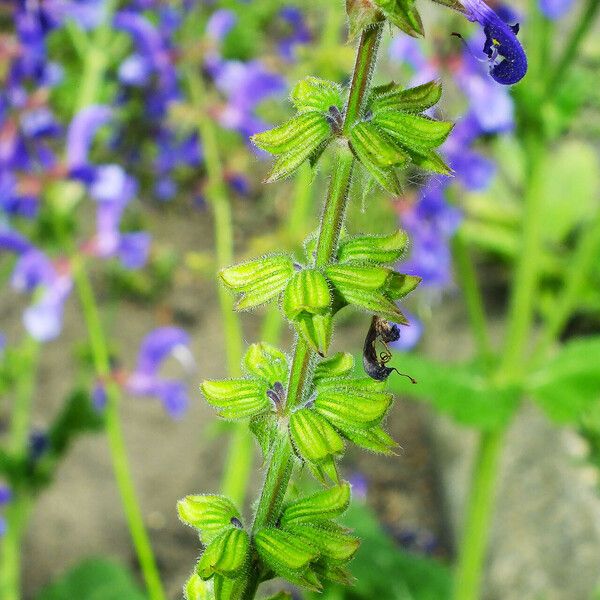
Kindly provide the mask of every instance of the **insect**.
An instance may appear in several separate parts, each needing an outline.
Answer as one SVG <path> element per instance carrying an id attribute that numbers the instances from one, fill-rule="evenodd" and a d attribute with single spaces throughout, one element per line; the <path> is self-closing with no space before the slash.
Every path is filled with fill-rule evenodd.
<path id="1" fill-rule="evenodd" d="M 413 378 L 408 375 L 399 372 L 396 368 L 387 366 L 387 364 L 392 358 L 392 354 L 387 344 L 396 341 L 400 338 L 400 330 L 397 324 L 392 323 L 374 314 L 371 321 L 371 324 L 366 336 L 363 351 L 363 363 L 364 369 L 368 376 L 378 381 L 385 381 L 393 371 L 410 379 L 413 384 L 417 383 Z"/>

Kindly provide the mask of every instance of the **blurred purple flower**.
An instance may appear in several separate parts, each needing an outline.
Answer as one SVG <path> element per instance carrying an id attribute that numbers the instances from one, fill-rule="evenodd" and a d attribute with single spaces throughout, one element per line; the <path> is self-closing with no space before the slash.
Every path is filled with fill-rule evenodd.
<path id="1" fill-rule="evenodd" d="M 311 33 L 306 24 L 304 18 L 302 11 L 298 8 L 293 6 L 287 6 L 280 10 L 280 17 L 291 27 L 291 32 L 279 42 L 278 47 L 280 56 L 285 60 L 291 62 L 295 60 L 297 47 L 298 45 L 307 44 L 311 39 Z"/>
<path id="2" fill-rule="evenodd" d="M 555 20 L 562 18 L 573 6 L 573 0 L 539 0 L 539 6 L 541 11 L 548 19 Z"/>
<path id="3" fill-rule="evenodd" d="M 172 327 L 163 327 L 155 330 L 146 336 L 142 342 L 138 356 L 136 369 L 127 378 L 126 387 L 130 393 L 140 396 L 158 397 L 169 414 L 174 418 L 178 418 L 182 416 L 188 405 L 187 387 L 183 382 L 171 379 L 164 379 L 158 374 L 162 364 L 169 356 L 176 355 L 187 369 L 193 363 L 188 348 L 189 342 L 189 335 L 180 328 Z"/>
<path id="4" fill-rule="evenodd" d="M 352 494 L 352 499 L 358 501 L 364 502 L 366 500 L 368 492 L 368 481 L 365 475 L 357 471 L 351 473 L 348 479 L 351 486 Z"/>
<path id="5" fill-rule="evenodd" d="M 266 129 L 268 125 L 256 116 L 255 111 L 258 105 L 267 98 L 283 94 L 286 89 L 285 80 L 281 76 L 266 69 L 261 61 L 255 60 L 244 63 L 240 61 L 221 61 L 213 69 L 212 73 L 216 87 L 227 97 L 227 102 L 218 115 L 219 121 L 223 127 L 237 131 L 247 140 L 253 135 Z"/>
<path id="6" fill-rule="evenodd" d="M 108 106 L 98 105 L 93 105 L 79 111 L 72 121 L 67 131 L 66 144 L 66 154 L 68 167 L 72 170 L 80 168 L 87 165 L 89 152 L 94 137 L 100 127 L 108 123 L 112 116 L 112 111 Z"/>
<path id="7" fill-rule="evenodd" d="M 10 488 L 4 484 L 0 484 L 0 507 L 1 507 L 7 504 L 11 501 L 12 495 Z M 5 519 L 0 515 L 0 538 L 6 533 L 7 529 L 7 524 Z"/>
<path id="8" fill-rule="evenodd" d="M 144 232 L 120 233 L 120 226 L 121 218 L 127 202 L 117 199 L 99 200 L 97 207 L 97 232 L 92 244 L 92 252 L 98 256 L 104 258 L 118 257 L 125 268 L 132 269 L 142 268 L 146 263 L 148 258 L 151 240 L 150 235 Z"/>
<path id="9" fill-rule="evenodd" d="M 423 286 L 445 287 L 451 283 L 451 256 L 449 246 L 449 240 L 461 222 L 461 214 L 459 210 L 449 205 L 445 199 L 444 192 L 450 180 L 446 179 L 442 181 L 431 179 L 419 190 L 417 200 L 401 212 L 400 216 L 402 224 L 410 235 L 412 243 L 410 255 L 407 260 L 403 262 L 401 268 L 406 273 L 423 277 Z"/>
<path id="10" fill-rule="evenodd" d="M 221 42 L 236 24 L 237 18 L 234 12 L 226 9 L 221 9 L 213 12 L 207 22 L 205 30 L 206 36 L 216 42 Z"/>
<path id="11" fill-rule="evenodd" d="M 409 323 L 408 327 L 404 325 L 399 326 L 400 332 L 401 334 L 398 340 L 389 344 L 397 350 L 404 351 L 408 351 L 414 348 L 421 339 L 423 332 L 423 323 L 416 316 L 404 310 L 402 310 Z"/>

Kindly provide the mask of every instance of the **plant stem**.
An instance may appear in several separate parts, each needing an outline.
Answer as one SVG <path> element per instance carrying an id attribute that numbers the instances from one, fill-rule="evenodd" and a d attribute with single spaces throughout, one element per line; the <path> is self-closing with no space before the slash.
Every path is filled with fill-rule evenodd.
<path id="1" fill-rule="evenodd" d="M 479 446 L 476 455 L 470 495 L 461 543 L 461 550 L 456 569 L 453 598 L 457 600 L 479 600 L 482 574 L 494 504 L 495 490 L 499 459 L 501 454 L 504 435 L 504 430 L 482 432 L 479 442 Z"/>
<path id="2" fill-rule="evenodd" d="M 6 508 L 5 515 L 7 526 L 7 530 L 0 540 L 0 599 L 5 600 L 20 600 L 21 596 L 21 545 L 31 510 L 31 498 L 24 493 L 17 492 Z"/>
<path id="3" fill-rule="evenodd" d="M 320 225 L 315 262 L 316 266 L 324 266 L 333 260 L 336 254 L 341 230 L 348 200 L 348 191 L 352 175 L 353 157 L 347 149 L 341 148 L 336 161 Z M 253 534 L 263 527 L 276 522 L 292 474 L 293 452 L 285 424 L 274 445 L 268 461 L 267 475 L 261 492 L 252 528 Z M 357 56 L 344 123 L 344 130 L 348 130 L 348 123 L 354 123 L 361 115 L 365 102 L 383 27 L 377 26 L 363 31 L 358 49 Z M 287 389 L 286 414 L 302 401 L 310 384 L 313 362 L 315 354 L 302 339 L 298 338 L 296 342 Z M 241 600 L 253 600 L 260 580 L 260 572 L 257 564 L 253 562 Z"/>
<path id="4" fill-rule="evenodd" d="M 186 72 L 186 78 L 191 100 L 198 113 L 198 131 L 202 139 L 205 163 L 208 179 L 207 197 L 213 212 L 216 260 L 219 269 L 230 265 L 233 261 L 233 232 L 231 207 L 224 181 L 223 169 L 220 157 L 217 133 L 213 121 L 207 111 L 206 104 L 206 91 L 201 74 L 190 67 Z M 254 446 L 251 434 L 245 423 L 235 423 L 225 465 L 221 491 L 240 507 L 244 503 L 253 460 Z M 239 377 L 241 373 L 243 338 L 240 319 L 234 308 L 234 299 L 223 286 L 218 285 L 218 295 L 226 350 L 228 374 L 232 377 Z"/>
<path id="5" fill-rule="evenodd" d="M 487 323 L 481 290 L 478 284 L 477 274 L 464 237 L 459 230 L 453 239 L 452 246 L 456 274 L 460 288 L 464 296 L 470 323 L 477 347 L 478 354 L 489 364 L 492 354 L 492 350 L 487 327 Z"/>
<path id="6" fill-rule="evenodd" d="M 566 74 L 571 64 L 576 57 L 581 43 L 593 25 L 599 9 L 600 9 L 600 2 L 597 0 L 587 0 L 587 1 L 578 22 L 569 39 L 561 57 L 556 66 L 550 73 L 546 90 L 546 95 L 550 96 L 554 95 L 567 78 Z"/>
<path id="7" fill-rule="evenodd" d="M 92 350 L 94 366 L 97 376 L 106 384 L 107 402 L 105 410 L 105 423 L 114 471 L 130 532 L 148 592 L 151 600 L 164 600 L 165 596 L 148 535 L 145 526 L 130 471 L 123 434 L 118 412 L 121 391 L 111 379 L 110 358 L 102 324 L 94 293 L 81 256 L 75 254 L 72 258 L 73 275 L 83 314 Z"/>

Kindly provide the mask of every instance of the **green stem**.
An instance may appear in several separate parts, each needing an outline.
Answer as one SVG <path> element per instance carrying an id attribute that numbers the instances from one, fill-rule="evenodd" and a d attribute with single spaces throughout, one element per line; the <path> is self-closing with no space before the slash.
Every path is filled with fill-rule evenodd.
<path id="1" fill-rule="evenodd" d="M 151 600 L 164 600 L 166 597 L 163 590 L 155 559 L 144 523 L 138 499 L 135 490 L 126 453 L 126 448 L 119 416 L 120 389 L 111 379 L 110 357 L 98 308 L 91 284 L 82 257 L 76 254 L 72 258 L 73 275 L 91 346 L 95 371 L 98 377 L 105 383 L 107 395 L 107 404 L 105 410 L 105 424 L 114 471 L 130 532 L 140 565 L 149 596 Z"/>
<path id="2" fill-rule="evenodd" d="M 479 354 L 488 364 L 492 355 L 492 349 L 489 336 L 483 298 L 478 282 L 476 270 L 472 260 L 464 237 L 460 231 L 453 238 L 452 247 L 456 274 L 459 286 L 464 296 L 469 320 Z"/>
<path id="3" fill-rule="evenodd" d="M 21 596 L 21 547 L 29 516 L 32 500 L 27 490 L 21 489 L 12 489 L 13 496 L 5 511 L 7 530 L 4 536 L 0 537 L 0 598 L 8 600 L 19 600 Z M 36 373 L 40 347 L 38 342 L 30 337 L 26 337 L 21 346 L 19 356 L 19 369 L 15 386 L 15 395 L 12 407 L 7 450 L 13 458 L 24 460 L 28 452 L 32 402 L 36 381 Z"/>
<path id="4" fill-rule="evenodd" d="M 499 385 L 517 381 L 520 377 L 524 359 L 524 350 L 529 340 L 534 314 L 540 263 L 542 256 L 541 222 L 542 214 L 544 162 L 545 154 L 543 141 L 535 131 L 525 131 L 524 140 L 528 161 L 528 178 L 525 193 L 525 202 L 522 234 L 511 294 L 508 318 L 507 338 L 499 366 L 492 380 Z M 489 534 L 494 499 L 495 485 L 504 436 L 504 427 L 494 431 L 481 432 L 476 458 L 463 537 L 461 542 L 455 575 L 453 600 L 477 600 L 480 596 L 481 581 Z"/>
<path id="5" fill-rule="evenodd" d="M 9 452 L 16 458 L 21 458 L 27 452 L 30 428 L 32 402 L 36 381 L 36 373 L 40 347 L 37 341 L 28 336 L 22 343 L 19 354 L 19 374 L 16 382 L 14 403 L 12 407 L 8 445 Z"/>
<path id="6" fill-rule="evenodd" d="M 504 436 L 504 430 L 482 432 L 476 456 L 472 483 L 461 545 L 461 550 L 456 569 L 453 598 L 457 600 L 479 600 L 482 574 L 491 520 L 493 512 L 495 491 L 499 459 L 501 454 Z"/>
<path id="7" fill-rule="evenodd" d="M 206 107 L 206 91 L 201 74 L 191 67 L 186 70 L 186 80 L 192 102 L 198 113 L 198 131 L 202 139 L 205 165 L 208 179 L 207 197 L 213 212 L 216 260 L 218 268 L 229 266 L 233 261 L 233 232 L 231 207 L 224 181 L 223 169 L 220 157 L 217 131 Z M 235 423 L 234 429 L 225 464 L 221 491 L 239 506 L 244 503 L 253 460 L 254 446 L 251 434 L 245 423 Z M 228 372 L 231 377 L 239 377 L 241 373 L 241 365 L 243 349 L 243 337 L 240 319 L 234 308 L 234 301 L 231 295 L 223 286 L 219 285 L 218 294 L 221 316 L 223 323 L 223 337 L 225 341 Z"/>
<path id="8" fill-rule="evenodd" d="M 556 66 L 550 73 L 546 90 L 546 96 L 551 96 L 555 94 L 559 88 L 564 83 L 568 69 L 576 57 L 581 43 L 593 25 L 599 9 L 600 9 L 600 2 L 597 0 L 587 0 L 587 1 L 578 22 L 569 39 L 561 57 Z"/>
<path id="9" fill-rule="evenodd" d="M 335 165 L 320 225 L 315 262 L 316 266 L 324 266 L 333 260 L 336 254 L 341 230 L 348 200 L 348 191 L 352 175 L 353 159 L 349 151 L 341 148 Z M 293 462 L 293 451 L 286 430 L 282 430 L 279 435 L 268 461 L 267 473 L 260 496 L 252 529 L 254 533 L 265 526 L 276 522 L 291 478 Z M 364 107 L 383 27 L 377 26 L 363 31 L 358 49 L 355 67 L 344 124 L 344 130 L 348 130 L 348 122 L 353 123 L 359 118 Z M 311 367 L 316 355 L 301 338 L 296 341 L 287 389 L 286 413 L 302 402 L 310 385 L 312 371 Z M 253 562 L 241 600 L 253 600 L 260 580 L 259 565 Z"/>

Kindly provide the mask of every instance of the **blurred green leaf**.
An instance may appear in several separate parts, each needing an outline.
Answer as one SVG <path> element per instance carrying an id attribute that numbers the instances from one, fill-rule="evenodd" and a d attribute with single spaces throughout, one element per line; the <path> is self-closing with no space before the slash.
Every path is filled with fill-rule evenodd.
<path id="1" fill-rule="evenodd" d="M 529 378 L 527 386 L 528 391 L 551 418 L 561 422 L 570 422 L 578 420 L 594 401 L 600 400 L 600 336 L 596 336 L 573 340 L 565 344 L 557 354 L 549 360 Z"/>
<path id="2" fill-rule="evenodd" d="M 482 429 L 494 429 L 506 423 L 516 408 L 519 398 L 519 390 L 515 388 L 497 388 L 492 386 L 484 375 L 474 365 L 464 364 L 442 364 L 417 354 L 403 354 L 390 365 L 418 380 L 416 385 L 412 385 L 403 378 L 391 376 L 389 380 L 391 391 L 429 402 L 435 409 L 451 416 L 455 420 L 464 425 L 472 426 Z"/>
<path id="3" fill-rule="evenodd" d="M 312 600 L 339 600 L 343 599 L 362 600 L 429 600 L 444 600 L 449 597 L 451 585 L 450 570 L 440 562 L 430 558 L 409 553 L 396 546 L 393 540 L 383 531 L 374 514 L 365 505 L 355 504 L 349 510 L 344 520 L 344 524 L 353 529 L 355 534 L 361 539 L 361 544 L 354 560 L 350 565 L 352 573 L 357 580 L 352 588 L 327 587 L 321 595 L 311 594 L 306 596 Z"/>
<path id="4" fill-rule="evenodd" d="M 146 600 L 145 596 L 137 587 L 130 572 L 120 564 L 104 558 L 95 558 L 86 560 L 67 572 L 60 579 L 46 587 L 36 596 L 36 600 Z"/>

